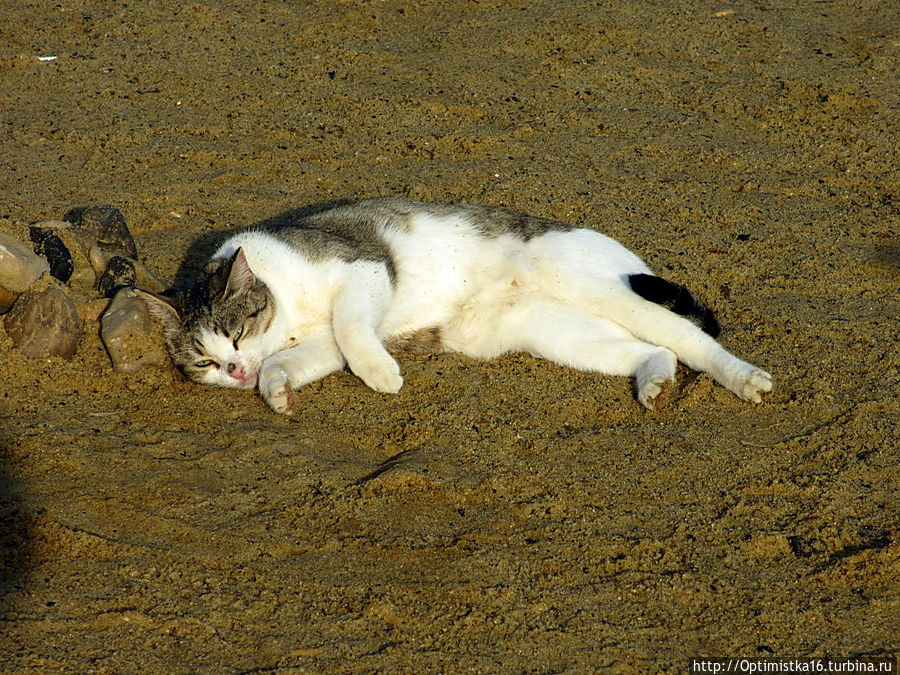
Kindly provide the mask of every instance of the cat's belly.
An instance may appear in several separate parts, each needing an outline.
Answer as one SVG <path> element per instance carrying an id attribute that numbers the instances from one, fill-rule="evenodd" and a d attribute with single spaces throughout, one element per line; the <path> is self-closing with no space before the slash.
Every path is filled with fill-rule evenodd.
<path id="1" fill-rule="evenodd" d="M 474 294 L 459 293 L 452 301 L 415 303 L 392 308 L 378 332 L 387 349 L 410 349 L 414 351 L 451 351 L 463 353 L 478 358 L 492 358 L 515 348 L 515 335 L 509 329 L 510 324 L 520 324 L 526 318 L 532 298 L 546 299 L 537 287 L 521 281 L 519 277 L 510 277 L 487 285 Z"/>
<path id="2" fill-rule="evenodd" d="M 446 221 L 418 223 L 418 229 L 408 241 L 394 241 L 390 232 L 385 235 L 391 246 L 396 278 L 392 299 L 378 332 L 382 340 L 438 327 L 444 340 L 451 339 L 448 348 L 456 350 L 458 346 L 471 343 L 492 332 L 491 317 L 501 308 L 508 305 L 522 290 L 522 280 L 534 276 L 525 255 L 525 245 L 522 240 L 510 235 L 486 238 L 466 220 L 452 218 Z"/>
<path id="3" fill-rule="evenodd" d="M 442 342 L 446 350 L 460 352 L 479 359 L 489 359 L 519 348 L 519 333 L 513 328 L 540 317 L 532 316 L 534 305 L 548 298 L 535 286 L 513 278 L 500 283 L 472 297 L 460 307 L 442 328 Z"/>

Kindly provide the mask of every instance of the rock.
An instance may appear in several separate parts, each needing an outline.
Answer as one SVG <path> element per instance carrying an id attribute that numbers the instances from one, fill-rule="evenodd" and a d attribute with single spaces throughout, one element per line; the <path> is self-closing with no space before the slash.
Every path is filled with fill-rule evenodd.
<path id="1" fill-rule="evenodd" d="M 90 246 L 96 246 L 96 240 L 74 230 L 72 223 L 61 221 L 50 220 L 38 222 L 31 226 L 32 233 L 36 230 L 43 231 L 58 238 L 71 256 L 73 266 L 73 270 L 67 282 L 70 286 L 85 291 L 94 289 L 99 275 L 103 270 L 95 272 L 88 258 Z M 34 233 L 31 238 L 34 242 Z"/>
<path id="2" fill-rule="evenodd" d="M 133 285 L 149 291 L 160 293 L 169 288 L 169 284 L 155 275 L 148 267 L 136 260 L 128 258 L 124 258 L 130 262 L 134 269 L 136 277 L 136 281 Z M 91 264 L 96 271 L 98 275 L 102 275 L 105 271 L 111 260 L 115 256 L 109 252 L 104 251 L 95 245 L 90 252 L 90 258 Z"/>
<path id="3" fill-rule="evenodd" d="M 116 207 L 109 205 L 101 205 L 72 210 L 65 216 L 65 220 L 73 224 L 73 228 L 82 242 L 85 251 L 89 251 L 94 244 L 98 245 L 103 251 L 137 260 L 137 249 L 133 238 L 121 213 Z"/>
<path id="4" fill-rule="evenodd" d="M 18 293 L 14 293 L 0 286 L 0 314 L 5 313 L 12 306 L 19 295 Z"/>
<path id="5" fill-rule="evenodd" d="M 104 297 L 113 297 L 122 288 L 128 286 L 135 286 L 137 277 L 134 265 L 130 259 L 120 256 L 113 256 L 110 259 L 105 270 L 98 283 L 98 289 Z"/>
<path id="6" fill-rule="evenodd" d="M 109 354 L 115 371 L 124 374 L 131 374 L 143 368 L 166 364 L 168 359 L 158 325 L 152 321 L 145 303 L 131 288 L 123 288 L 116 295 L 101 319 L 100 336 Z"/>
<path id="7" fill-rule="evenodd" d="M 21 294 L 4 319 L 5 328 L 15 347 L 22 349 L 27 356 L 33 358 L 45 358 L 51 356 L 70 358 L 76 351 L 82 332 L 82 322 L 74 303 L 60 288 L 50 287 L 40 292 L 27 291 Z"/>
<path id="8" fill-rule="evenodd" d="M 12 305 L 18 296 L 45 273 L 49 271 L 49 263 L 34 252 L 23 242 L 0 232 L 0 313 L 6 312 Z"/>
<path id="9" fill-rule="evenodd" d="M 65 284 L 70 278 L 74 270 L 74 265 L 71 253 L 61 239 L 50 229 L 32 226 L 29 231 L 35 253 L 39 254 L 48 261 L 51 275 Z"/>

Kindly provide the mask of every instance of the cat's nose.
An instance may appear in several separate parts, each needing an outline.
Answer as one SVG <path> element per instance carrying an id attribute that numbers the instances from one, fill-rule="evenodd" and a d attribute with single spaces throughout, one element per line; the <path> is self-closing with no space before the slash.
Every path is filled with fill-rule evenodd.
<path id="1" fill-rule="evenodd" d="M 245 376 L 245 373 L 243 365 L 239 365 L 233 362 L 229 362 L 226 367 L 227 373 L 236 379 L 243 380 Z"/>

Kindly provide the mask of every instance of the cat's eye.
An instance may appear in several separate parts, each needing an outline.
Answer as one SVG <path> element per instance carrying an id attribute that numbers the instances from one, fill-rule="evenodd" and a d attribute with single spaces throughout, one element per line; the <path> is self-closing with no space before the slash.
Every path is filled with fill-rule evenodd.
<path id="1" fill-rule="evenodd" d="M 208 360 L 203 360 L 195 362 L 194 366 L 201 369 L 210 368 L 208 367 L 214 366 L 218 367 L 218 365 L 215 361 L 207 359 Z"/>
<path id="2" fill-rule="evenodd" d="M 234 348 L 237 349 L 238 347 L 238 342 L 241 338 L 244 332 L 244 328 L 245 327 L 241 326 L 234 335 L 232 339 Z"/>

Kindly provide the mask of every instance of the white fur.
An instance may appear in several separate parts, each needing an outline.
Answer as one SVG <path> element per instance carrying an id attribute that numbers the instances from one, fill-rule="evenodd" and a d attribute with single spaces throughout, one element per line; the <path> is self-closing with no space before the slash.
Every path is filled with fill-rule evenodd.
<path id="1" fill-rule="evenodd" d="M 238 355 L 229 341 L 203 343 L 211 355 L 234 359 L 249 375 L 237 385 L 223 373 L 215 375 L 225 386 L 246 386 L 257 381 L 262 397 L 278 412 L 290 412 L 292 390 L 348 365 L 374 391 L 397 392 L 403 383 L 398 364 L 382 345 L 389 338 L 439 326 L 445 348 L 479 358 L 491 358 L 510 351 L 524 351 L 577 369 L 636 377 L 639 401 L 649 408 L 675 377 L 676 360 L 709 373 L 744 400 L 759 401 L 761 394 L 771 390 L 771 376 L 733 356 L 689 321 L 637 296 L 626 283 L 629 274 L 650 272 L 637 256 L 607 236 L 589 230 L 551 231 L 526 242 L 512 235 L 486 237 L 461 216 L 436 216 L 423 213 L 411 217 L 409 228 L 383 228 L 382 234 L 393 256 L 396 277 L 393 286 L 383 263 L 331 260 L 317 263 L 273 236 L 261 231 L 244 232 L 230 239 L 216 255 L 224 258 L 242 247 L 252 272 L 271 289 L 277 308 L 275 320 L 265 335 L 242 340 Z"/>

